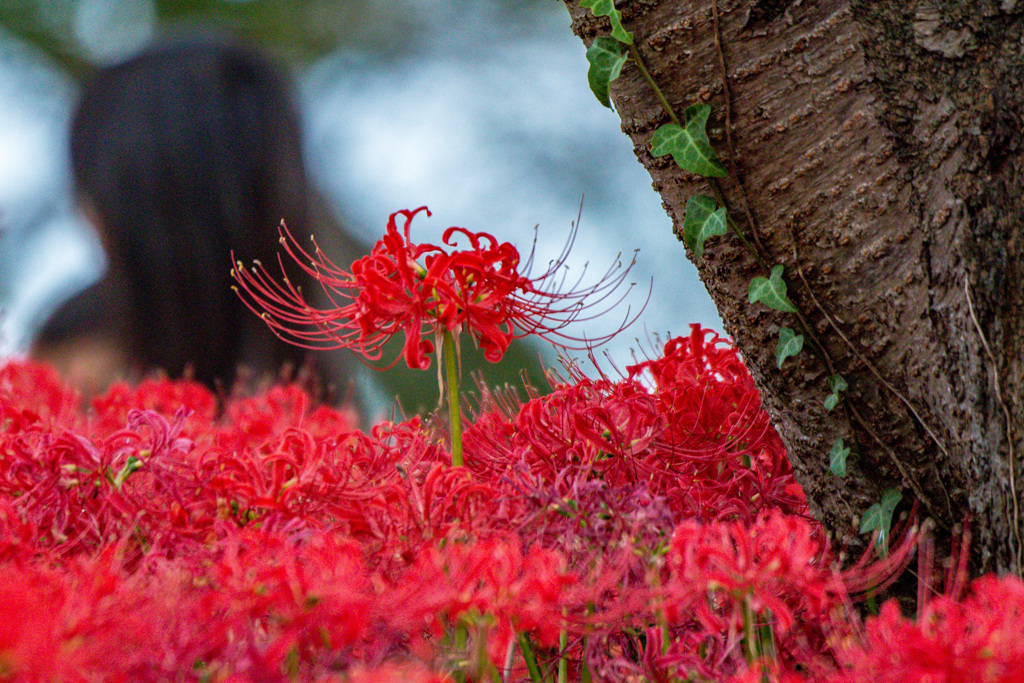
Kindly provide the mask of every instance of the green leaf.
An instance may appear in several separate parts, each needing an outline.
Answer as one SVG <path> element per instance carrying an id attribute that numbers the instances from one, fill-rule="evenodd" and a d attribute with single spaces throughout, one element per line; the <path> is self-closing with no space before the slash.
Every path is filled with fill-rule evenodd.
<path id="1" fill-rule="evenodd" d="M 802 349 L 804 341 L 804 336 L 796 333 L 791 329 L 787 327 L 781 327 L 779 330 L 779 341 L 776 350 L 776 354 L 777 366 L 780 370 L 785 360 L 789 357 L 798 354 Z"/>
<path id="2" fill-rule="evenodd" d="M 830 453 L 830 471 L 836 476 L 841 478 L 846 476 L 846 462 L 851 451 L 851 447 L 846 447 L 842 438 L 838 438 L 834 443 Z"/>
<path id="3" fill-rule="evenodd" d="M 591 90 L 603 105 L 610 108 L 609 89 L 610 83 L 619 77 L 622 68 L 629 57 L 624 46 L 614 39 L 606 37 L 598 37 L 591 45 L 586 54 L 590 66 L 588 72 L 588 80 Z"/>
<path id="4" fill-rule="evenodd" d="M 834 393 L 839 393 L 848 390 L 848 382 L 840 375 L 836 374 L 829 377 L 828 380 L 829 389 Z"/>
<path id="5" fill-rule="evenodd" d="M 581 0 L 580 7 L 591 9 L 595 16 L 608 16 L 612 27 L 612 36 L 617 40 L 626 44 L 633 44 L 633 34 L 623 29 L 621 13 L 614 7 L 614 0 Z"/>
<path id="6" fill-rule="evenodd" d="M 884 555 L 887 551 L 888 537 L 891 529 L 892 517 L 896 506 L 902 498 L 902 494 L 894 489 L 887 489 L 883 493 L 881 502 L 872 505 L 865 513 L 862 519 L 860 529 L 860 534 L 869 533 L 879 529 L 878 536 L 876 540 L 876 548 L 880 554 Z"/>
<path id="7" fill-rule="evenodd" d="M 757 276 L 751 282 L 749 288 L 749 303 L 760 302 L 773 309 L 785 312 L 796 313 L 797 309 L 788 298 L 786 284 L 782 278 L 784 265 L 776 265 L 772 269 L 769 277 Z"/>
<path id="8" fill-rule="evenodd" d="M 824 400 L 824 406 L 829 412 L 837 406 L 840 399 L 840 393 L 848 389 L 848 384 L 842 376 L 837 374 L 829 377 L 827 382 L 832 393 Z"/>
<path id="9" fill-rule="evenodd" d="M 728 231 L 725 207 L 717 207 L 716 202 L 711 198 L 700 194 L 689 198 L 686 205 L 683 232 L 684 243 L 692 250 L 696 259 L 700 259 L 703 254 L 704 242 L 710 237 L 724 234 Z"/>
<path id="10" fill-rule="evenodd" d="M 695 105 L 684 111 L 684 126 L 672 123 L 666 124 L 656 130 L 651 141 L 653 155 L 660 156 L 670 154 L 680 167 L 692 173 L 707 177 L 724 177 L 728 174 L 714 151 L 706 132 L 706 124 L 712 108 L 708 105 Z"/>

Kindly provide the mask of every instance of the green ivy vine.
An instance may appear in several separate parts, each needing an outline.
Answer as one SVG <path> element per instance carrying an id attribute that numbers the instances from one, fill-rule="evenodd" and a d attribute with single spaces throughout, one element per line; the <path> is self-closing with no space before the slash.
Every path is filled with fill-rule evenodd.
<path id="1" fill-rule="evenodd" d="M 591 90 L 603 106 L 611 108 L 610 85 L 620 76 L 625 65 L 632 61 L 655 92 L 670 121 L 654 131 L 650 144 L 651 154 L 657 157 L 670 156 L 681 169 L 707 179 L 715 197 L 697 195 L 688 199 L 683 220 L 683 241 L 696 260 L 703 257 L 707 240 L 733 232 L 752 255 L 764 273 L 753 278 L 749 286 L 748 297 L 751 304 L 759 303 L 777 311 L 795 315 L 801 333 L 785 326 L 779 328 L 775 362 L 780 372 L 785 361 L 803 351 L 806 339 L 810 339 L 821 355 L 825 350 L 815 339 L 804 317 L 788 296 L 784 265 L 776 264 L 769 267 L 758 250 L 747 238 L 729 214 L 724 198 L 714 179 L 727 177 L 726 168 L 717 155 L 707 133 L 707 123 L 713 109 L 709 104 L 696 104 L 685 109 L 681 117 L 677 115 L 660 88 L 647 70 L 635 45 L 632 33 L 624 29 L 621 12 L 614 6 L 614 0 L 580 0 L 580 6 L 598 17 L 607 17 L 611 27 L 611 35 L 597 37 L 587 50 L 588 80 Z M 860 533 L 877 532 L 876 547 L 881 554 L 886 551 L 894 510 L 903 495 L 895 489 L 886 489 L 880 502 L 869 507 L 861 520 Z M 846 477 L 847 461 L 853 450 L 837 437 L 829 453 L 830 471 L 836 477 Z M 839 405 L 849 385 L 840 374 L 832 374 L 827 378 L 828 392 L 823 402 L 826 410 L 831 411 Z"/>

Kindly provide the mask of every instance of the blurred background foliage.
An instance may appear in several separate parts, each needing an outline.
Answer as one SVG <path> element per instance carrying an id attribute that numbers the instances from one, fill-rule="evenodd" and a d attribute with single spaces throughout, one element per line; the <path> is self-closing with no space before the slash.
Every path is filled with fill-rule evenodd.
<path id="1" fill-rule="evenodd" d="M 35 47 L 74 78 L 81 78 L 99 62 L 115 59 L 144 44 L 153 33 L 197 26 L 213 26 L 274 50 L 279 56 L 298 66 L 309 65 L 342 47 L 383 57 L 397 57 L 414 50 L 446 17 L 462 14 L 477 0 L 446 2 L 401 0 L 173 0 L 4 0 L 0 5 L 0 26 L 11 36 Z M 542 3 L 550 6 L 556 3 L 539 0 L 478 0 L 485 5 L 496 5 L 511 26 L 529 21 Z"/>
<path id="2" fill-rule="evenodd" d="M 383 23 L 377 20 L 382 13 L 392 14 L 388 19 L 400 31 L 412 29 L 404 23 L 401 3 L 379 3 L 372 0 L 347 0 L 339 3 L 328 0 L 304 0 L 300 2 L 285 0 L 256 1 L 198 0 L 125 0 L 121 2 L 97 2 L 93 0 L 5 0 L 0 9 L 0 24 L 10 35 L 34 46 L 74 77 L 83 77 L 95 64 L 137 37 L 147 38 L 150 30 L 199 23 L 215 25 L 252 41 L 272 46 L 281 55 L 297 62 L 310 62 L 346 43 L 385 44 L 388 35 L 367 35 L 364 27 L 383 27 Z"/>
<path id="3" fill-rule="evenodd" d="M 0 0 L 0 350 L 9 349 L 60 299 L 95 277 L 95 266 L 59 252 L 70 243 L 73 208 L 65 160 L 65 124 L 82 78 L 98 65 L 119 61 L 162 34 L 211 29 L 232 33 L 281 57 L 293 72 L 303 105 L 311 175 L 341 224 L 365 248 L 377 239 L 390 211 L 428 204 L 435 215 L 415 232 L 420 241 L 435 242 L 448 224 L 488 231 L 528 252 L 535 225 L 539 224 L 538 266 L 557 256 L 584 197 L 582 228 L 571 257 L 574 278 L 590 262 L 598 274 L 620 254 L 642 249 L 633 277 L 640 293 L 628 300 L 634 311 L 644 303 L 648 277 L 655 284 L 641 325 L 610 345 L 617 366 L 627 365 L 630 345 L 650 349 L 649 335 L 684 331 L 691 321 L 721 328 L 717 315 L 671 227 L 614 114 L 601 107 L 587 89 L 584 47 L 572 34 L 563 4 L 549 0 Z M 491 365 L 465 340 L 464 379 L 480 372 L 487 384 L 520 386 L 523 372 L 536 387 L 545 387 L 543 366 L 558 366 L 550 344 L 517 343 L 501 364 Z M 401 363 L 386 373 L 367 372 L 374 411 L 392 411 L 389 397 L 399 396 L 400 411 L 430 410 L 438 404 L 435 370 L 412 372 Z M 42 120 L 50 127 L 45 145 L 27 132 Z M 34 193 L 23 191 L 24 180 L 37 176 Z M 591 338 L 607 332 L 608 328 L 581 332 Z"/>

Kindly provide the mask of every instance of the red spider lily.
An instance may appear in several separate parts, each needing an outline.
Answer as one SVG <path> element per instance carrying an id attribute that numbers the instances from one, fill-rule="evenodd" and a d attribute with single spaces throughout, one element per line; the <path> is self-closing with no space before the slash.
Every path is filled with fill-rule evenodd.
<path id="1" fill-rule="evenodd" d="M 840 572 L 819 526 L 804 516 L 806 505 L 736 351 L 700 327 L 666 345 L 664 357 L 635 366 L 627 377 L 588 379 L 575 371 L 548 396 L 488 393 L 466 434 L 468 467 L 450 468 L 429 420 L 380 425 L 362 434 L 346 412 L 317 406 L 297 387 L 283 385 L 257 397 L 226 396 L 220 408 L 211 394 L 192 385 L 164 380 L 113 389 L 87 412 L 47 369 L 26 364 L 0 371 L 0 604 L 11 617 L 0 624 L 0 677 L 15 680 L 111 681 L 430 682 L 499 678 L 522 683 L 529 676 L 521 644 L 529 642 L 544 676 L 609 681 L 680 679 L 858 683 L 869 680 L 1015 680 L 1022 655 L 1013 629 L 1024 612 L 1024 590 L 1013 582 L 976 583 L 973 598 L 956 603 L 966 580 L 967 541 L 950 567 L 945 596 L 924 605 L 917 625 L 890 609 L 863 626 L 845 610 L 858 593 L 876 592 L 902 572 L 919 546 L 925 569 L 934 561 L 913 513 L 894 530 L 888 556 L 869 555 Z M 748 652 L 744 623 L 773 626 L 759 653 Z M 941 581 L 921 571 L 925 594 Z"/>
<path id="2" fill-rule="evenodd" d="M 334 409 L 327 406 L 313 406 L 310 396 L 296 385 L 273 387 L 257 397 L 237 399 L 229 403 L 226 407 L 228 426 L 221 434 L 219 439 L 220 445 L 231 450 L 241 450 L 258 447 L 262 442 L 280 435 L 288 428 L 304 428 L 316 438 L 325 440 L 331 438 L 343 440 L 358 427 L 358 416 L 350 409 Z"/>
<path id="3" fill-rule="evenodd" d="M 752 525 L 736 522 L 721 522 L 705 525 L 689 522 L 679 525 L 674 532 L 668 556 L 668 564 L 673 576 L 668 588 L 669 619 L 674 620 L 693 608 L 697 619 L 709 630 L 718 630 L 728 627 L 730 621 L 741 617 L 741 608 L 746 604 L 757 613 L 770 609 L 778 634 L 784 634 L 796 624 L 798 614 L 806 618 L 820 618 L 836 604 L 836 596 L 843 592 L 831 568 L 832 557 L 822 529 L 815 523 L 776 511 L 760 514 Z M 709 590 L 719 597 L 709 600 Z"/>
<path id="4" fill-rule="evenodd" d="M 1021 623 L 1024 618 L 1024 583 L 1014 576 L 998 577 L 987 575 L 976 580 L 971 587 L 971 595 L 960 603 L 944 595 L 933 599 L 921 610 L 916 622 L 903 616 L 897 602 L 892 600 L 884 604 L 878 616 L 867 620 L 865 641 L 844 651 L 839 655 L 845 667 L 828 680 L 835 683 L 893 683 L 905 681 L 969 681 L 977 683 L 1008 683 L 1024 680 L 1024 641 L 1021 637 Z"/>
<path id="5" fill-rule="evenodd" d="M 442 549 L 428 547 L 398 584 L 390 598 L 396 602 L 390 609 L 396 621 L 400 618 L 408 620 L 406 628 L 412 631 L 419 625 L 429 624 L 436 637 L 441 635 L 444 624 L 467 626 L 486 641 L 484 650 L 495 667 L 501 669 L 517 633 L 529 633 L 541 647 L 552 647 L 557 644 L 559 633 L 566 625 L 563 613 L 568 590 L 578 579 L 566 569 L 564 556 L 556 552 L 542 548 L 532 548 L 525 555 L 520 540 L 514 537 L 496 537 L 472 544 L 451 542 Z"/>
<path id="6" fill-rule="evenodd" d="M 677 519 L 709 520 L 739 518 L 752 521 L 762 509 L 778 508 L 794 514 L 807 513 L 806 501 L 795 479 L 781 441 L 761 408 L 757 390 L 735 351 L 712 332 L 695 326 L 690 336 L 670 340 L 665 346 L 666 357 L 630 368 L 630 377 L 616 381 L 606 378 L 592 380 L 578 373 L 551 393 L 519 405 L 508 399 L 499 401 L 489 394 L 482 412 L 464 434 L 467 451 L 473 453 L 471 468 L 501 472 L 523 461 L 531 476 L 547 482 L 599 479 L 609 487 L 627 486 L 643 480 L 652 496 L 664 496 Z M 653 388 L 645 380 L 645 370 L 654 378 Z"/>
<path id="7" fill-rule="evenodd" d="M 279 670 L 291 650 L 297 650 L 304 658 L 315 659 L 321 650 L 344 649 L 364 640 L 369 626 L 371 598 L 360 547 L 351 540 L 324 533 L 304 534 L 305 540 L 247 529 L 230 534 L 225 540 L 222 554 L 216 564 L 203 572 L 211 583 L 202 596 L 202 610 L 220 617 L 215 623 L 218 632 L 209 632 L 207 636 L 211 642 L 237 647 L 233 642 L 242 632 L 252 639 L 260 661 L 270 671 Z"/>
<path id="8" fill-rule="evenodd" d="M 27 425 L 35 423 L 58 424 L 70 427 L 77 416 L 76 411 L 80 398 L 76 392 L 62 382 L 55 370 L 41 363 L 26 359 L 0 361 L 0 431 L 16 431 Z"/>
<path id="9" fill-rule="evenodd" d="M 181 411 L 184 415 L 183 427 L 186 435 L 193 438 L 200 438 L 209 434 L 209 426 L 217 414 L 217 400 L 215 395 L 202 384 L 189 380 L 146 379 L 134 387 L 122 382 L 111 385 L 105 393 L 92 399 L 92 405 L 95 416 L 91 425 L 91 434 L 98 436 L 106 436 L 125 428 L 130 414 L 142 410 L 150 410 L 170 420 Z"/>
<path id="10" fill-rule="evenodd" d="M 716 672 L 737 670 L 749 653 L 751 630 L 744 635 L 744 627 L 751 627 L 751 623 L 772 625 L 775 655 L 785 662 L 799 661 L 805 667 L 826 650 L 826 634 L 846 595 L 842 582 L 832 567 L 832 556 L 822 529 L 813 522 L 775 510 L 761 513 L 753 524 L 722 522 L 704 525 L 686 521 L 675 529 L 667 557 L 670 577 L 664 588 L 664 608 L 669 624 L 680 626 L 696 638 L 682 638 L 661 661 L 717 678 Z M 746 652 L 738 646 L 745 637 Z M 702 643 L 700 649 L 692 647 L 693 642 Z"/>
<path id="11" fill-rule="evenodd" d="M 404 357 L 410 368 L 427 369 L 436 344 L 429 337 L 468 330 L 491 362 L 499 361 L 513 339 L 537 334 L 570 349 L 573 343 L 601 343 L 614 334 L 586 341 L 561 332 L 572 321 L 588 320 L 606 313 L 626 295 L 607 303 L 630 269 L 617 273 L 613 266 L 597 284 L 563 291 L 566 251 L 538 277 L 529 276 L 533 255 L 523 265 L 517 248 L 488 234 L 451 226 L 443 233 L 443 246 L 410 241 L 411 220 L 418 212 L 431 213 L 424 206 L 413 211 L 403 210 L 390 215 L 385 236 L 347 271 L 335 264 L 314 244 L 314 254 L 309 254 L 282 225 L 280 241 L 288 255 L 323 288 L 331 306 L 319 309 L 287 277 L 283 262 L 279 259 L 284 281 L 277 281 L 261 263 L 248 270 L 238 263 L 232 273 L 245 295 L 242 299 L 282 338 L 308 348 L 352 348 L 372 362 L 381 359 L 383 344 L 399 333 L 404 333 Z M 636 319 L 627 314 L 620 329 Z M 400 231 L 395 218 L 400 216 L 405 220 Z M 465 248 L 455 248 L 462 239 L 469 243 Z M 569 243 L 575 238 L 575 225 Z"/>

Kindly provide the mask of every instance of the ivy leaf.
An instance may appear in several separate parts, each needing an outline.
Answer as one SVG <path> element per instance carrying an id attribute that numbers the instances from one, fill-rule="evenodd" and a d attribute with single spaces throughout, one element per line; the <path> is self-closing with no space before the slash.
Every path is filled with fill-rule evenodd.
<path id="1" fill-rule="evenodd" d="M 886 554 L 888 538 L 891 528 L 892 518 L 895 508 L 902 498 L 902 494 L 894 489 L 886 489 L 883 493 L 881 502 L 873 504 L 865 513 L 862 519 L 860 529 L 861 534 L 879 530 L 876 542 L 876 548 L 881 555 Z"/>
<path id="2" fill-rule="evenodd" d="M 787 327 L 781 327 L 779 330 L 779 341 L 776 350 L 776 354 L 777 366 L 780 370 L 785 360 L 789 357 L 798 354 L 802 349 L 804 341 L 804 336 L 800 334 L 796 334 L 793 330 Z"/>
<path id="3" fill-rule="evenodd" d="M 624 45 L 615 39 L 607 37 L 597 37 L 587 51 L 586 56 L 590 65 L 588 72 L 588 80 L 591 90 L 603 105 L 610 108 L 609 89 L 610 83 L 619 77 L 622 68 L 629 57 Z"/>
<path id="4" fill-rule="evenodd" d="M 830 454 L 830 471 L 836 476 L 842 478 L 846 476 L 846 462 L 851 451 L 851 447 L 846 447 L 842 438 L 838 438 L 833 445 Z"/>
<path id="5" fill-rule="evenodd" d="M 712 147 L 706 132 L 706 124 L 712 108 L 708 105 L 695 105 L 684 111 L 684 126 L 672 123 L 666 124 L 656 130 L 651 141 L 651 151 L 654 156 L 662 156 L 670 154 L 680 167 L 692 173 L 707 177 L 725 177 L 727 173 Z"/>
<path id="6" fill-rule="evenodd" d="M 781 279 L 785 267 L 781 264 L 773 267 L 768 278 L 761 276 L 755 277 L 751 282 L 749 288 L 749 303 L 760 302 L 773 309 L 785 312 L 796 313 L 797 309 L 788 298 L 786 283 Z"/>
<path id="7" fill-rule="evenodd" d="M 580 7 L 584 8 L 591 9 L 595 16 L 608 16 L 612 27 L 612 35 L 616 40 L 626 44 L 633 44 L 633 38 L 632 33 L 625 30 L 622 24 L 622 19 L 620 11 L 614 7 L 614 0 L 581 0 Z"/>
<path id="8" fill-rule="evenodd" d="M 837 374 L 829 377 L 828 382 L 829 388 L 832 393 L 824 400 L 824 407 L 829 411 L 833 410 L 838 404 L 840 398 L 839 394 L 848 389 L 848 384 L 842 376 Z"/>
<path id="9" fill-rule="evenodd" d="M 703 254 L 704 242 L 710 237 L 727 233 L 726 211 L 724 207 L 717 207 L 716 202 L 711 198 L 700 194 L 689 198 L 686 205 L 683 232 L 684 243 L 693 251 L 695 258 L 700 259 Z"/>

